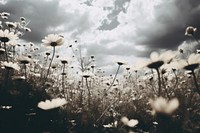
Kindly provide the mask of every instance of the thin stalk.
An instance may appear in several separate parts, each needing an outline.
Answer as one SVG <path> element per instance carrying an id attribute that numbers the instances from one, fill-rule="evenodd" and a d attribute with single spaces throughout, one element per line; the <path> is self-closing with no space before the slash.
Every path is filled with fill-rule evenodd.
<path id="1" fill-rule="evenodd" d="M 64 64 L 63 69 L 62 82 L 62 88 L 63 90 L 62 91 L 64 96 L 67 101 L 68 99 L 68 92 L 66 92 L 67 98 L 65 95 L 65 87 L 64 83 L 65 77 L 64 73 L 65 71 L 65 64 L 64 62 L 63 66 Z"/>
<path id="2" fill-rule="evenodd" d="M 90 107 L 90 102 L 91 96 L 90 87 L 89 89 L 87 77 L 85 78 L 86 80 L 86 86 L 88 90 L 88 104 Z"/>
<path id="3" fill-rule="evenodd" d="M 107 111 L 111 106 L 112 105 L 113 105 L 119 100 L 116 100 L 112 103 L 106 108 L 105 109 L 99 117 L 95 122 L 96 123 L 105 115 Z"/>
<path id="4" fill-rule="evenodd" d="M 86 81 L 86 85 L 87 89 L 89 88 L 88 83 L 87 77 L 86 79 L 85 77 Z M 90 92 L 89 89 L 88 91 Z"/>
<path id="5" fill-rule="evenodd" d="M 166 87 L 165 80 L 163 74 L 161 74 L 161 83 L 162 81 L 163 88 L 165 91 L 168 98 L 170 98 L 168 91 Z"/>
<path id="6" fill-rule="evenodd" d="M 52 59 L 51 60 L 48 68 L 47 73 L 45 80 L 45 82 L 48 77 L 50 70 L 51 65 L 54 57 L 55 55 L 55 46 L 53 46 L 53 52 Z"/>
<path id="7" fill-rule="evenodd" d="M 194 70 L 192 70 L 192 73 L 195 86 L 196 87 L 196 91 L 200 94 L 199 86 L 198 85 L 196 76 L 194 72 Z"/>
<path id="8" fill-rule="evenodd" d="M 154 86 L 151 82 L 151 80 L 149 84 L 151 85 L 152 89 L 156 95 L 158 93 L 154 87 Z"/>
<path id="9" fill-rule="evenodd" d="M 14 62 L 15 50 L 15 46 L 13 46 L 13 57 L 12 61 Z"/>
<path id="10" fill-rule="evenodd" d="M 4 41 L 4 46 L 5 52 L 6 60 L 8 63 L 8 59 L 7 50 L 6 43 Z"/>
<path id="11" fill-rule="evenodd" d="M 113 85 L 116 79 L 118 73 L 121 65 L 118 65 L 118 69 L 117 70 L 114 78 L 112 83 L 107 90 L 108 91 Z"/>
<path id="12" fill-rule="evenodd" d="M 136 75 L 135 82 L 136 86 L 137 84 L 137 89 L 138 87 L 137 81 L 139 79 L 137 78 L 138 76 L 137 75 L 137 71 L 135 71 L 135 77 Z"/>
<path id="13" fill-rule="evenodd" d="M 161 94 L 161 80 L 160 73 L 158 68 L 156 68 L 156 69 L 158 76 L 158 88 L 159 86 L 158 91 L 158 96 L 162 95 Z"/>
<path id="14" fill-rule="evenodd" d="M 26 66 L 26 64 L 24 64 L 24 71 L 25 81 L 27 79 Z"/>
<path id="15" fill-rule="evenodd" d="M 174 88 L 175 90 L 177 86 L 178 89 L 178 77 L 175 71 L 173 70 L 172 70 L 175 76 L 176 81 L 175 82 Z"/>

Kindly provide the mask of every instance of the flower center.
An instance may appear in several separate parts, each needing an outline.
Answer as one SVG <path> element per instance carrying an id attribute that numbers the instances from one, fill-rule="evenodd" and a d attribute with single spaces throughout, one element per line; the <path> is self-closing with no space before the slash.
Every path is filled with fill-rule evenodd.
<path id="1" fill-rule="evenodd" d="M 83 75 L 84 78 L 89 78 L 91 76 L 89 75 Z"/>
<path id="2" fill-rule="evenodd" d="M 125 63 L 120 62 L 117 62 L 118 65 L 123 65 Z"/>
<path id="3" fill-rule="evenodd" d="M 156 69 L 162 66 L 164 63 L 163 61 L 157 61 L 155 62 L 150 63 L 152 64 L 147 65 L 147 67 Z"/>
<path id="4" fill-rule="evenodd" d="M 184 69 L 189 70 L 193 70 L 199 67 L 199 64 L 197 63 L 195 64 L 191 64 L 184 67 Z"/>
<path id="5" fill-rule="evenodd" d="M 0 41 L 3 42 L 4 42 L 4 43 L 9 41 L 9 38 L 7 37 L 0 37 Z"/>
<path id="6" fill-rule="evenodd" d="M 53 46 L 57 46 L 57 43 L 55 42 L 51 42 L 50 45 Z"/>
<path id="7" fill-rule="evenodd" d="M 64 64 L 69 63 L 65 60 L 62 60 L 61 63 Z"/>
<path id="8" fill-rule="evenodd" d="M 21 60 L 20 63 L 23 64 L 29 64 L 29 61 L 27 60 Z"/>

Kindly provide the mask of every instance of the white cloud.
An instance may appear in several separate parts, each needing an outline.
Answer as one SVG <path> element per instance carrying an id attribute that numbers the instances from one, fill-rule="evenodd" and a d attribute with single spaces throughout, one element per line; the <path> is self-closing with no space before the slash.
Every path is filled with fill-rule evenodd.
<path id="1" fill-rule="evenodd" d="M 59 0 L 59 8 L 56 10 L 59 10 L 58 14 L 60 15 L 62 20 L 56 21 L 54 22 L 60 22 L 57 25 L 51 24 L 47 31 L 60 33 L 65 36 L 66 43 L 65 48 L 72 40 L 77 39 L 80 45 L 84 45 L 83 47 L 90 50 L 85 50 L 86 53 L 91 54 L 95 54 L 95 58 L 96 57 L 102 61 L 102 64 L 107 65 L 115 59 L 120 58 L 126 58 L 130 63 L 138 59 L 137 55 L 142 55 L 143 52 L 146 56 L 151 46 L 147 43 L 150 39 L 161 36 L 165 35 L 168 31 L 168 27 L 177 25 L 176 21 L 180 21 L 185 19 L 185 17 L 180 15 L 182 13 L 178 9 L 175 4 L 176 0 L 170 0 L 166 1 L 162 0 L 132 0 L 125 2 L 121 0 L 90 0 L 91 4 L 84 4 L 87 0 Z M 114 17 L 120 24 L 109 30 L 99 30 L 99 27 L 102 26 L 103 21 L 106 20 L 111 23 Z M 63 47 L 57 51 L 61 51 L 61 55 L 66 55 L 66 50 L 61 50 Z M 180 16 L 180 20 L 178 20 L 173 16 Z M 168 21 L 171 23 L 169 25 L 164 21 Z M 120 6 L 116 4 L 123 4 Z M 50 2 L 54 0 L 49 0 Z M 161 16 L 164 15 L 164 18 Z"/>
<path id="2" fill-rule="evenodd" d="M 114 0 L 94 0 L 92 3 L 93 6 L 100 7 L 100 8 L 105 7 L 114 7 Z"/>

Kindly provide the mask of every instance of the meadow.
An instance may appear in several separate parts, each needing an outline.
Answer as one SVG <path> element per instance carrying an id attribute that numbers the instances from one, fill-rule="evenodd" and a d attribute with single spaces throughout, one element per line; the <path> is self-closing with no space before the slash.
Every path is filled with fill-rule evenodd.
<path id="1" fill-rule="evenodd" d="M 0 132 L 5 133 L 17 132 L 18 133 L 200 133 L 200 90 L 199 86 L 200 76 L 200 71 L 199 67 L 200 61 L 200 51 L 198 47 L 200 43 L 193 35 L 199 30 L 192 26 L 188 26 L 184 34 L 189 37 L 196 43 L 192 44 L 188 43 L 185 49 L 171 50 L 152 52 L 147 59 L 137 62 L 133 65 L 128 65 L 128 63 L 118 60 L 115 64 L 117 73 L 108 75 L 95 64 L 96 60 L 94 55 L 84 55 L 77 40 L 69 44 L 63 35 L 55 34 L 50 34 L 44 37 L 41 41 L 41 47 L 31 42 L 26 42 L 20 43 L 20 39 L 24 34 L 28 34 L 32 31 L 28 26 L 28 22 L 25 17 L 20 17 L 18 21 L 12 23 L 9 19 L 10 13 L 2 12 L 0 14 Z M 56 50 L 63 45 L 71 53 L 63 57 Z M 123 69 L 122 73 L 118 72 Z"/>

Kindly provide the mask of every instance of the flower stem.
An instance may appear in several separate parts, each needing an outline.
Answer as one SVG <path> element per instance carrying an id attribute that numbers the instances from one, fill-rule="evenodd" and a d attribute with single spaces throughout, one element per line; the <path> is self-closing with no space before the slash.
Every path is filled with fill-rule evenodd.
<path id="1" fill-rule="evenodd" d="M 161 79 L 159 69 L 158 68 L 156 69 L 158 76 L 158 88 L 159 86 L 158 91 L 158 96 L 162 95 L 161 94 Z"/>
<path id="2" fill-rule="evenodd" d="M 8 63 L 8 59 L 7 50 L 6 43 L 4 41 L 4 46 L 5 52 L 6 60 Z"/>
<path id="3" fill-rule="evenodd" d="M 49 65 L 47 72 L 47 74 L 45 80 L 45 82 L 48 77 L 50 70 L 51 65 L 55 54 L 55 46 L 53 46 L 53 53 L 52 58 Z"/>
<path id="4" fill-rule="evenodd" d="M 173 70 L 172 70 L 175 76 L 176 81 L 175 82 L 174 88 L 175 90 L 177 86 L 178 89 L 178 77 L 175 71 Z"/>
<path id="5" fill-rule="evenodd" d="M 112 83 L 107 90 L 108 91 L 113 85 L 116 79 L 118 73 L 121 65 L 118 65 L 118 69 L 117 70 L 114 78 Z"/>
<path id="6" fill-rule="evenodd" d="M 15 46 L 13 46 L 13 63 L 14 61 L 15 54 L 16 50 L 15 52 Z"/>
<path id="7" fill-rule="evenodd" d="M 90 108 L 90 106 L 91 101 L 90 103 L 91 95 L 90 89 L 88 85 L 88 80 L 87 79 L 89 78 L 85 78 L 86 82 L 86 86 L 88 90 L 88 104 Z"/>
<path id="8" fill-rule="evenodd" d="M 192 73 L 195 86 L 196 87 L 196 91 L 200 94 L 199 86 L 198 85 L 196 76 L 194 72 L 194 70 L 192 70 Z"/>
<path id="9" fill-rule="evenodd" d="M 67 98 L 65 95 L 65 87 L 64 83 L 65 77 L 64 73 L 65 71 L 65 64 L 63 64 L 63 69 L 62 82 L 62 90 L 63 88 L 62 92 L 66 100 L 68 100 L 68 91 L 67 94 Z"/>
<path id="10" fill-rule="evenodd" d="M 26 66 L 26 64 L 24 64 L 24 71 L 25 81 L 27 79 Z"/>

